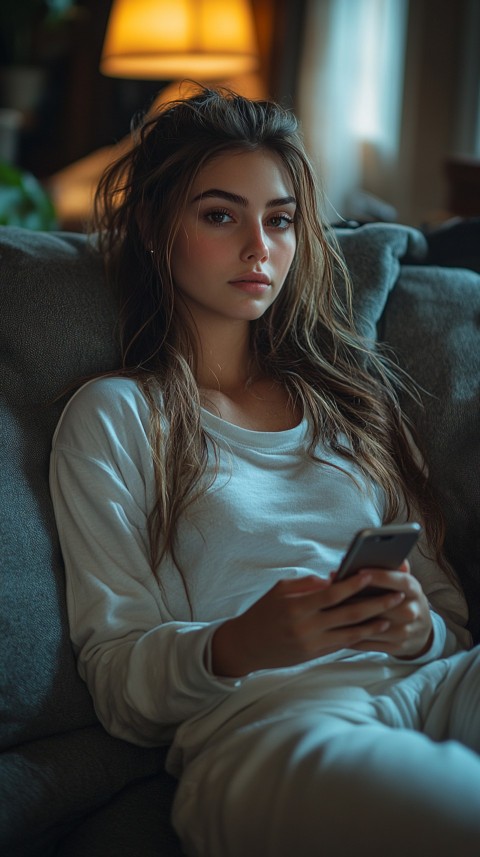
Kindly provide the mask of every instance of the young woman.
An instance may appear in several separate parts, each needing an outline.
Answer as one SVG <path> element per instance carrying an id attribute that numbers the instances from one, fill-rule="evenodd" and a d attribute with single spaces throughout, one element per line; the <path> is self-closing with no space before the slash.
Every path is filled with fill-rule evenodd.
<path id="1" fill-rule="evenodd" d="M 391 366 L 357 336 L 351 317 L 349 278 L 317 211 L 317 188 L 292 115 L 272 103 L 252 102 L 230 93 L 201 90 L 184 101 L 169 104 L 138 130 L 132 150 L 106 172 L 99 189 L 97 224 L 109 278 L 118 296 L 123 365 L 118 374 L 87 383 L 72 397 L 57 428 L 52 452 L 51 485 L 66 569 L 71 633 L 81 675 L 88 684 L 99 717 L 110 733 L 145 746 L 172 741 L 167 767 L 180 778 L 172 817 L 187 854 L 212 857 L 306 855 L 474 855 L 480 840 L 480 661 L 465 629 L 465 603 L 441 555 L 441 530 L 422 467 L 400 413 Z M 415 518 L 424 526 L 424 542 L 398 570 L 366 569 L 342 582 L 332 575 L 357 529 Z M 373 583 L 382 594 L 366 592 Z"/>

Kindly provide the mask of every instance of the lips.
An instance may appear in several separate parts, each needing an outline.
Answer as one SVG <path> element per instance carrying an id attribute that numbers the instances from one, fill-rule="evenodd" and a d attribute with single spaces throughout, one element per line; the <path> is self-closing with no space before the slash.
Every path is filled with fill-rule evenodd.
<path id="1" fill-rule="evenodd" d="M 271 282 L 270 278 L 266 275 L 261 273 L 255 272 L 249 272 L 241 276 L 228 281 L 232 284 L 255 283 L 268 286 Z"/>

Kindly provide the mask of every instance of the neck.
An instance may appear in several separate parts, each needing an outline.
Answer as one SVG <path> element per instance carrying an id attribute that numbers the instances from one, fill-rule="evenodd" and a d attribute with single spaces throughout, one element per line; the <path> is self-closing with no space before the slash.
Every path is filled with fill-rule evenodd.
<path id="1" fill-rule="evenodd" d="M 226 393 L 232 390 L 243 388 L 251 373 L 249 333 L 249 326 L 242 323 L 237 325 L 213 326 L 207 331 L 202 331 L 198 353 L 197 382 L 200 388 L 211 389 Z"/>

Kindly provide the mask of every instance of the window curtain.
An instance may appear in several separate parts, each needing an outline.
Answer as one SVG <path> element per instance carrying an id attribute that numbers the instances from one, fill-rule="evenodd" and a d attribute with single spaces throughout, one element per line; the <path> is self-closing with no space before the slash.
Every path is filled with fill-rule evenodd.
<path id="1" fill-rule="evenodd" d="M 308 149 L 322 179 L 328 200 L 327 212 L 328 219 L 396 220 L 422 226 L 438 224 L 459 212 L 451 208 L 449 163 L 466 159 L 477 164 L 480 154 L 480 0 L 307 0 L 296 103 Z"/>
<path id="2" fill-rule="evenodd" d="M 307 146 L 321 177 L 327 201 L 327 215 L 330 222 L 344 218 L 395 220 L 397 212 L 389 201 L 395 180 L 395 168 L 400 142 L 408 0 L 310 0 L 307 7 L 304 47 L 299 75 L 298 110 Z"/>

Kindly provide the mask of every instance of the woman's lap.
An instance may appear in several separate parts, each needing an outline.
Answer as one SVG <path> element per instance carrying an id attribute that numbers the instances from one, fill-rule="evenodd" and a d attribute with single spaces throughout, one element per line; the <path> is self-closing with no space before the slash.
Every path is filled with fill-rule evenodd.
<path id="1" fill-rule="evenodd" d="M 404 682 L 403 696 L 422 717 L 428 736 L 407 720 L 410 712 L 391 708 L 396 692 L 361 700 L 355 687 L 350 707 L 344 691 L 339 701 L 292 698 L 289 710 L 277 708 L 256 721 L 252 710 L 252 723 L 242 725 L 205 749 L 187 768 L 180 783 L 174 809 L 174 822 L 184 842 L 187 854 L 214 857 L 278 857 L 322 854 L 349 857 L 353 854 L 423 857 L 428 852 L 440 857 L 477 854 L 480 837 L 480 758 L 454 738 L 478 747 L 479 733 L 477 710 L 480 703 L 480 660 L 473 652 L 434 670 L 425 669 L 426 682 L 416 681 L 413 696 Z M 462 675 L 471 717 L 462 709 Z M 446 732 L 447 715 L 439 712 L 449 709 L 454 712 L 449 736 Z M 453 734 L 458 723 L 463 735 Z M 398 724 L 405 715 L 404 727 Z M 426 697 L 431 699 L 430 712 Z"/>

